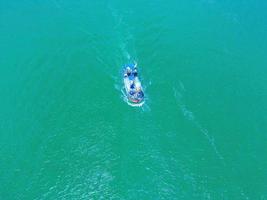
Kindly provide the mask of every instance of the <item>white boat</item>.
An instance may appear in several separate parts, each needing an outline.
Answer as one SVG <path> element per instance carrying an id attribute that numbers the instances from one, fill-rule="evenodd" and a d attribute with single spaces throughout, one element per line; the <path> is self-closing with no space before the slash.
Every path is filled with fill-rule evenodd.
<path id="1" fill-rule="evenodd" d="M 137 67 L 136 64 L 127 64 L 129 65 L 125 65 L 123 72 L 124 86 L 127 96 L 128 100 L 133 103 L 137 103 L 135 104 L 141 103 L 144 99 L 144 94 L 142 86 L 140 81 L 138 77 Z"/>

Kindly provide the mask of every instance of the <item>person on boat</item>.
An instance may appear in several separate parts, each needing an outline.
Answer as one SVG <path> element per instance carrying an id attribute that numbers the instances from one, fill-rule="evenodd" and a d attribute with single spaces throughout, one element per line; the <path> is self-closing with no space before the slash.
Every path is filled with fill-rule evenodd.
<path id="1" fill-rule="evenodd" d="M 143 98 L 144 96 L 144 95 L 143 91 L 142 91 L 140 86 L 137 86 L 135 95 L 137 99 L 138 98 Z"/>
<path id="2" fill-rule="evenodd" d="M 134 77 L 137 77 L 138 73 L 136 68 L 135 68 L 132 73 L 133 73 Z"/>
<path id="3" fill-rule="evenodd" d="M 131 89 L 129 92 L 130 95 L 133 96 L 136 94 L 135 90 Z"/>
<path id="4" fill-rule="evenodd" d="M 127 67 L 125 70 L 124 76 L 125 78 L 130 76 L 132 72 L 133 71 L 129 68 L 131 67 Z"/>
<path id="5" fill-rule="evenodd" d="M 141 99 L 142 97 L 143 99 L 144 95 L 143 91 L 139 91 L 141 92 L 138 92 L 137 97 Z"/>
<path id="6" fill-rule="evenodd" d="M 127 66 L 126 71 L 127 76 L 130 76 L 132 72 L 129 66 L 128 68 Z"/>
<path id="7" fill-rule="evenodd" d="M 130 89 L 134 89 L 135 88 L 135 84 L 134 81 L 131 81 L 130 85 Z"/>

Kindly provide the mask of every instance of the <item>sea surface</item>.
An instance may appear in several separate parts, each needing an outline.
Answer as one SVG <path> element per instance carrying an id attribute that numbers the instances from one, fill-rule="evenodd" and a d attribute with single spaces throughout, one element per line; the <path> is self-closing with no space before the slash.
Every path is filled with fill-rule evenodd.
<path id="1" fill-rule="evenodd" d="M 110 199 L 123 200 L 267 200 L 267 11 L 267 0 L 134 0 L 0 0 L 0 200 L 58 200 L 69 199 L 106 200 Z M 145 92 L 145 104 L 141 107 L 133 107 L 128 104 L 123 93 L 122 68 L 123 64 L 137 62 L 140 76 Z"/>

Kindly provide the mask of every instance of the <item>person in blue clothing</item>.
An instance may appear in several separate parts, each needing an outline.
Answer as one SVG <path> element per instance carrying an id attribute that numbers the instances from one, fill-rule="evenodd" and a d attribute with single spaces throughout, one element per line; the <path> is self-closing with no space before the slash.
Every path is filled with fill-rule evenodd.
<path id="1" fill-rule="evenodd" d="M 128 68 L 127 66 L 126 71 L 127 76 L 130 76 L 132 72 L 129 66 Z"/>
<path id="2" fill-rule="evenodd" d="M 133 96 L 135 93 L 135 91 L 134 90 L 130 90 L 129 94 Z"/>
<path id="3" fill-rule="evenodd" d="M 135 90 L 135 84 L 133 80 L 131 80 L 130 83 L 130 89 L 129 94 L 131 95 L 135 95 L 136 91 Z"/>
<path id="4" fill-rule="evenodd" d="M 136 93 L 135 96 L 140 99 L 144 97 L 144 95 L 143 91 L 142 91 L 140 86 L 139 85 L 136 89 Z"/>
<path id="5" fill-rule="evenodd" d="M 138 74 L 137 69 L 137 65 L 135 65 L 133 70 L 132 73 L 134 76 L 135 77 L 137 77 Z"/>
<path id="6" fill-rule="evenodd" d="M 144 96 L 144 95 L 143 91 L 142 91 L 138 92 L 137 98 L 138 97 L 139 98 L 143 98 Z"/>
<path id="7" fill-rule="evenodd" d="M 135 88 L 135 84 L 134 81 L 131 81 L 130 86 L 131 89 L 134 89 Z"/>
<path id="8" fill-rule="evenodd" d="M 124 76 L 125 78 L 130 76 L 132 72 L 133 71 L 129 68 L 131 67 L 127 67 L 125 71 Z"/>
<path id="9" fill-rule="evenodd" d="M 137 77 L 138 73 L 136 68 L 135 68 L 132 73 L 133 73 L 134 77 Z"/>

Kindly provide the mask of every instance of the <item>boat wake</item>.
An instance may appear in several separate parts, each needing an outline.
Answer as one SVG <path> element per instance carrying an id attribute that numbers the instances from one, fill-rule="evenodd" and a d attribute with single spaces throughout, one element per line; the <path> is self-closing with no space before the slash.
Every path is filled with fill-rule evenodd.
<path id="1" fill-rule="evenodd" d="M 193 112 L 189 110 L 183 101 L 183 94 L 181 93 L 185 92 L 185 90 L 184 86 L 180 81 L 180 86 L 177 90 L 177 88 L 173 88 L 174 96 L 177 101 L 178 104 L 181 111 L 186 119 L 192 122 L 192 123 L 205 137 L 211 146 L 218 158 L 224 163 L 224 159 L 220 152 L 218 150 L 217 146 L 216 146 L 214 138 L 210 135 L 208 130 L 202 126 L 202 125 L 196 118 Z"/>

